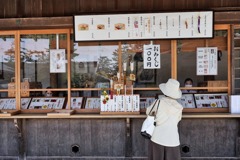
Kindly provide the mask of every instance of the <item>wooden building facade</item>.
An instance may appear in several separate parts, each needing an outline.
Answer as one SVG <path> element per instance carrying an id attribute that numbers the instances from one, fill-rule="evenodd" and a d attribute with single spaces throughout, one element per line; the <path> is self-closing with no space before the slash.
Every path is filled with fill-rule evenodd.
<path id="1" fill-rule="evenodd" d="M 145 115 L 103 115 L 95 114 L 77 115 L 70 118 L 50 118 L 37 114 L 29 115 L 23 114 L 11 117 L 0 117 L 0 160 L 13 160 L 22 159 L 33 160 L 56 159 L 79 159 L 83 160 L 88 159 L 105 160 L 110 159 L 115 160 L 134 159 L 143 160 L 147 159 L 148 147 L 148 140 L 143 139 L 139 133 Z M 214 10 L 214 24 L 225 25 L 238 25 L 240 16 L 240 0 L 136 0 L 0 0 L 0 33 L 6 31 L 13 31 L 49 29 L 72 29 L 73 25 L 73 15 L 108 14 L 167 12 L 198 11 L 203 10 Z M 240 159 L 240 141 L 239 137 L 240 130 L 239 121 L 240 115 L 227 113 L 185 113 L 182 120 L 179 125 L 182 160 L 229 160 Z M 232 92 L 230 88 L 228 92 Z"/>

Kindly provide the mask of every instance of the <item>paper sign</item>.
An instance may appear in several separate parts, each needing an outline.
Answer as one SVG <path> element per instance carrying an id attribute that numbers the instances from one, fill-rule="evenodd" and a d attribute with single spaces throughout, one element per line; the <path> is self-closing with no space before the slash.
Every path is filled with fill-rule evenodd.
<path id="1" fill-rule="evenodd" d="M 217 47 L 199 47 L 201 48 L 197 48 L 197 65 L 196 63 L 197 69 L 197 75 L 217 75 L 218 68 L 217 53 Z"/>
<path id="2" fill-rule="evenodd" d="M 144 45 L 144 57 L 143 55 L 144 61 L 144 69 L 159 69 L 160 67 L 160 45 Z"/>

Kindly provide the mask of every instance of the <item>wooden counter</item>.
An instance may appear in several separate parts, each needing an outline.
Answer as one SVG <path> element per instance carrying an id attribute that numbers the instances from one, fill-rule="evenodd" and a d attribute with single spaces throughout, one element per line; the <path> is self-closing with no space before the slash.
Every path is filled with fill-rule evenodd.
<path id="1" fill-rule="evenodd" d="M 49 117 L 47 114 L 39 114 L 31 113 L 33 114 L 27 113 L 29 114 L 18 114 L 10 116 L 5 116 L 1 117 L 0 115 L 0 119 L 46 119 L 57 118 L 62 119 L 66 118 L 73 119 L 111 119 L 134 118 L 145 118 L 146 116 L 145 114 L 135 115 L 120 115 L 122 114 L 116 115 L 109 115 L 91 114 L 73 114 L 68 116 L 64 116 L 58 115 Z M 183 116 L 184 120 L 186 118 L 240 118 L 240 114 L 222 113 L 187 113 L 183 114 Z"/>

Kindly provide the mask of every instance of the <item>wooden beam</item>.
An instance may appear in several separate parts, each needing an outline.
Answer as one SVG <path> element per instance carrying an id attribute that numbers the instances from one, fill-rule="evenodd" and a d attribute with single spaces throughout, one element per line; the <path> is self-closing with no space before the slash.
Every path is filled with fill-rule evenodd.
<path id="1" fill-rule="evenodd" d="M 224 12 L 215 12 L 214 16 L 214 20 L 215 24 L 239 24 L 240 11 L 226 11 Z"/>
<path id="2" fill-rule="evenodd" d="M 72 16 L 70 17 L 51 17 L 33 18 L 18 18 L 4 19 L 0 19 L 0 30 L 6 30 L 31 29 L 51 29 L 68 28 L 72 28 L 73 26 L 73 18 Z"/>
<path id="3" fill-rule="evenodd" d="M 73 28 L 73 18 L 72 16 L 69 16 L 65 17 L 48 17 L 28 18 L 14 18 L 4 19 L 0 19 L 0 30 L 9 30 L 28 29 L 50 29 L 69 28 Z M 226 11 L 224 12 L 215 12 L 214 15 L 214 24 L 237 24 L 239 23 L 240 11 Z"/>

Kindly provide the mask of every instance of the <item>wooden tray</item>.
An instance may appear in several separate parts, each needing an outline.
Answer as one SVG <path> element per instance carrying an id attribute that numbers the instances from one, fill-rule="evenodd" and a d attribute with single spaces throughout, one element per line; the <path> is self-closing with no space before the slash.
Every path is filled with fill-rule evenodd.
<path id="1" fill-rule="evenodd" d="M 9 117 L 20 113 L 20 110 L 0 110 L 0 117 Z"/>
<path id="2" fill-rule="evenodd" d="M 74 112 L 74 110 L 54 110 L 51 112 L 47 113 L 47 116 L 50 117 L 60 117 L 69 116 L 73 114 Z"/>

